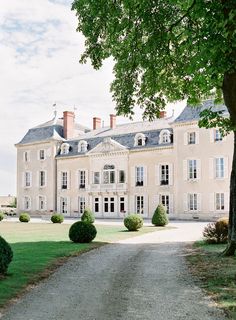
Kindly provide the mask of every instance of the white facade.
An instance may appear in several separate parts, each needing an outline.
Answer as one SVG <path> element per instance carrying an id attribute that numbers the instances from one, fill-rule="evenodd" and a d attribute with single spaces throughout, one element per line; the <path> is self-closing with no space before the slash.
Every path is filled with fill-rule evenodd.
<path id="1" fill-rule="evenodd" d="M 99 127 L 87 132 L 81 129 L 76 135 L 65 140 L 62 133 L 63 126 L 58 122 L 49 122 L 44 125 L 31 129 L 17 146 L 17 184 L 18 212 L 25 211 L 35 215 L 49 214 L 54 211 L 59 212 L 66 216 L 80 216 L 86 207 L 90 207 L 97 217 L 123 217 L 130 213 L 139 213 L 144 217 L 151 218 L 156 207 L 160 202 L 166 206 L 170 218 L 193 219 L 211 219 L 227 215 L 229 208 L 229 181 L 231 169 L 233 146 L 233 135 L 222 138 L 217 129 L 200 129 L 197 124 L 197 119 L 192 118 L 187 106 L 181 116 L 175 121 L 168 119 L 160 119 L 153 122 L 144 122 L 103 128 Z M 52 126 L 57 133 L 45 134 Z"/>

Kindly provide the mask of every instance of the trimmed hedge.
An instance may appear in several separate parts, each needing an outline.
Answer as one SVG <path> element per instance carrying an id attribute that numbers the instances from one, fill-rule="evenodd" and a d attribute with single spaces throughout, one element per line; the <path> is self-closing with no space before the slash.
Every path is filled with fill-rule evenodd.
<path id="1" fill-rule="evenodd" d="M 142 227 L 143 225 L 143 218 L 138 214 L 131 214 L 124 218 L 124 224 L 126 228 L 130 231 L 136 231 Z"/>
<path id="2" fill-rule="evenodd" d="M 19 221 L 22 222 L 26 222 L 26 223 L 30 221 L 30 215 L 27 213 L 21 213 L 19 217 Z"/>
<path id="3" fill-rule="evenodd" d="M 86 208 L 88 209 L 85 209 L 83 215 L 81 217 L 81 221 L 86 222 L 91 224 L 94 223 L 95 219 L 95 217 L 93 213 L 90 209 Z"/>
<path id="4" fill-rule="evenodd" d="M 93 224 L 82 221 L 78 221 L 71 225 L 70 229 L 69 230 L 69 236 L 70 240 L 76 243 L 88 243 L 90 242 L 96 237 L 97 231 L 94 225 Z"/>
<path id="5" fill-rule="evenodd" d="M 10 246 L 6 241 L 5 239 L 0 236 L 0 273 L 1 275 L 5 275 L 7 271 L 9 265 L 12 260 L 13 256 L 13 254 L 12 250 Z"/>
<path id="6" fill-rule="evenodd" d="M 5 214 L 2 212 L 0 212 L 0 221 L 1 221 L 5 218 Z"/>
<path id="7" fill-rule="evenodd" d="M 64 216 L 61 214 L 54 213 L 51 217 L 51 222 L 54 223 L 62 223 L 64 220 Z"/>
<path id="8" fill-rule="evenodd" d="M 156 209 L 153 215 L 152 220 L 152 224 L 156 226 L 164 226 L 168 224 L 168 218 L 165 207 L 161 204 L 159 204 Z"/>
<path id="9" fill-rule="evenodd" d="M 203 233 L 204 241 L 208 243 L 215 244 L 227 243 L 228 239 L 228 218 L 221 218 L 214 222 L 209 223 L 204 229 Z"/>

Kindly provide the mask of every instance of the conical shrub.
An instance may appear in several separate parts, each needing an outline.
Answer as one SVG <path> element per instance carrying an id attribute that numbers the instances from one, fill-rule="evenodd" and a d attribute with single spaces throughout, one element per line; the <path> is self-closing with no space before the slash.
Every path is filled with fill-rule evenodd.
<path id="1" fill-rule="evenodd" d="M 153 215 L 152 220 L 152 224 L 156 226 L 164 226 L 168 224 L 168 218 L 165 207 L 161 204 L 159 204 L 156 209 Z"/>
<path id="2" fill-rule="evenodd" d="M 89 208 L 85 209 L 83 215 L 81 217 L 81 221 L 92 224 L 94 223 L 95 219 L 93 212 L 89 209 L 87 209 Z"/>

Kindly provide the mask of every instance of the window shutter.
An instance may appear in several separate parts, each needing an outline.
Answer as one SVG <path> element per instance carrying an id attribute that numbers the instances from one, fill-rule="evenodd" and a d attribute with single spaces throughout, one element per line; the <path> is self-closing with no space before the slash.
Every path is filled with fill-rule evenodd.
<path id="1" fill-rule="evenodd" d="M 71 182 L 70 171 L 67 171 L 67 189 L 69 190 L 71 187 Z"/>
<path id="2" fill-rule="evenodd" d="M 173 165 L 171 162 L 169 165 L 169 185 L 173 185 Z"/>
<path id="3" fill-rule="evenodd" d="M 22 173 L 22 187 L 25 187 L 25 174 L 27 173 L 23 172 Z"/>
<path id="4" fill-rule="evenodd" d="M 61 186 L 62 172 L 60 171 L 58 172 L 57 181 L 57 189 L 60 190 L 61 190 Z"/>
<path id="5" fill-rule="evenodd" d="M 209 158 L 209 178 L 212 179 L 214 178 L 214 158 Z"/>
<path id="6" fill-rule="evenodd" d="M 32 187 L 32 172 L 29 172 L 30 178 L 30 187 Z"/>
<path id="7" fill-rule="evenodd" d="M 169 213 L 172 214 L 173 214 L 173 213 L 174 209 L 173 211 L 174 207 L 173 194 L 170 194 L 169 197 Z"/>
<path id="8" fill-rule="evenodd" d="M 201 178 L 201 160 L 199 159 L 197 159 L 197 179 L 200 180 Z"/>
<path id="9" fill-rule="evenodd" d="M 88 170 L 85 170 L 85 186 L 87 190 L 89 183 L 88 174 L 89 174 Z"/>
<path id="10" fill-rule="evenodd" d="M 213 143 L 214 141 L 214 129 L 210 129 L 209 131 L 210 137 L 210 142 Z"/>
<path id="11" fill-rule="evenodd" d="M 185 193 L 183 195 L 183 205 L 185 213 L 187 210 L 188 212 L 188 195 L 189 194 Z"/>
<path id="12" fill-rule="evenodd" d="M 229 212 L 229 203 L 230 201 L 229 196 L 229 192 L 225 192 L 227 193 L 224 193 L 225 209 L 226 210 L 224 211 Z"/>
<path id="13" fill-rule="evenodd" d="M 41 196 L 37 196 L 36 199 L 36 210 L 40 210 L 39 203 L 39 197 Z"/>
<path id="14" fill-rule="evenodd" d="M 135 185 L 135 167 L 131 167 L 131 187 L 134 187 Z"/>
<path id="15" fill-rule="evenodd" d="M 57 210 L 56 211 L 60 213 L 62 213 L 61 206 L 61 198 L 59 197 L 57 197 Z"/>
<path id="16" fill-rule="evenodd" d="M 227 179 L 228 177 L 228 157 L 224 157 L 224 178 Z"/>
<path id="17" fill-rule="evenodd" d="M 184 135 L 184 145 L 188 145 L 188 132 L 185 132 Z"/>
<path id="18" fill-rule="evenodd" d="M 197 144 L 199 144 L 199 131 L 196 131 L 195 134 L 196 141 L 194 142 Z"/>
<path id="19" fill-rule="evenodd" d="M 135 196 L 131 195 L 133 196 L 130 196 L 129 207 L 129 212 L 130 214 L 135 213 L 135 208 L 136 210 L 135 206 L 136 208 L 135 203 Z"/>
<path id="20" fill-rule="evenodd" d="M 209 202 L 209 210 L 211 211 L 215 211 L 215 193 L 210 193 Z"/>
<path id="21" fill-rule="evenodd" d="M 147 186 L 148 184 L 148 173 L 147 166 L 145 166 L 143 167 L 144 173 L 144 186 Z"/>
<path id="22" fill-rule="evenodd" d="M 187 160 L 183 160 L 183 178 L 186 182 L 187 180 Z"/>
<path id="23" fill-rule="evenodd" d="M 67 215 L 70 216 L 71 214 L 71 208 L 70 197 L 67 197 Z"/>
<path id="24" fill-rule="evenodd" d="M 198 212 L 201 211 L 201 195 L 199 192 L 197 195 L 197 210 Z"/>
<path id="25" fill-rule="evenodd" d="M 45 171 L 45 187 L 47 187 L 47 171 L 45 169 L 44 173 Z"/>
<path id="26" fill-rule="evenodd" d="M 155 165 L 155 183 L 156 185 L 160 185 L 160 165 L 158 164 L 159 165 Z"/>
<path id="27" fill-rule="evenodd" d="M 143 201 L 144 199 L 144 216 L 148 217 L 149 213 L 148 215 L 149 211 L 148 213 L 149 206 L 148 199 L 148 195 L 144 195 L 143 197 L 144 197 Z"/>
<path id="28" fill-rule="evenodd" d="M 45 211 L 47 211 L 47 197 L 45 195 L 44 199 L 45 203 Z"/>

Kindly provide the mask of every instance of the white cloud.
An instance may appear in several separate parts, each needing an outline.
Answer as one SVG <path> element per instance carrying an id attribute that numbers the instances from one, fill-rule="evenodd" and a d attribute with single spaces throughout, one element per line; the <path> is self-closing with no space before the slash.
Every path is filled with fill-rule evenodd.
<path id="1" fill-rule="evenodd" d="M 29 128 L 37 125 L 50 119 L 53 115 L 52 105 L 56 100 L 59 112 L 77 107 L 77 120 L 88 126 L 92 125 L 92 116 L 101 116 L 107 124 L 109 120 L 109 114 L 114 112 L 115 105 L 109 91 L 109 85 L 112 80 L 112 60 L 106 61 L 101 71 L 96 71 L 89 65 L 79 65 L 79 59 L 84 47 L 82 35 L 76 32 L 76 21 L 75 12 L 71 11 L 70 0 L 0 0 L 0 54 L 1 58 L 0 71 L 0 86 L 1 90 L 0 101 L 1 111 L 0 126 L 2 131 L 0 146 L 2 151 L 0 165 L 0 194 L 15 193 L 16 151 L 14 145 L 22 138 Z M 136 119 L 141 117 L 141 112 L 138 110 Z M 121 117 L 120 121 L 125 122 Z"/>

